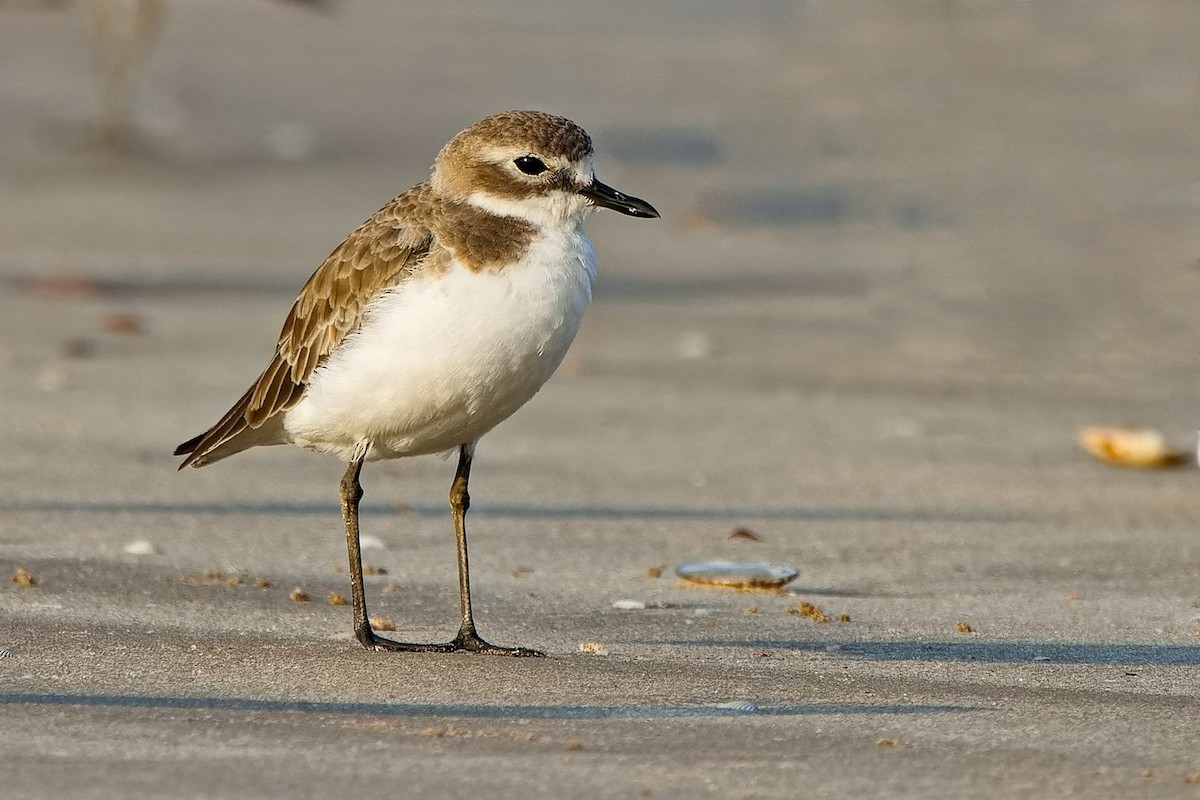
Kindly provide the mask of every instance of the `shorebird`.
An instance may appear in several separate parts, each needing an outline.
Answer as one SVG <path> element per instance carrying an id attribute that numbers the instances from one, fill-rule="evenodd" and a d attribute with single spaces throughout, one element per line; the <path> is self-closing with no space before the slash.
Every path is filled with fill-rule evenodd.
<path id="1" fill-rule="evenodd" d="M 255 446 L 289 443 L 338 456 L 349 463 L 339 486 L 353 599 L 354 632 L 360 644 L 370 649 L 415 652 L 465 652 L 538 657 L 538 650 L 491 645 L 478 635 L 472 612 L 465 522 L 472 459 L 477 440 L 531 399 L 558 367 L 575 335 L 591 296 L 596 257 L 582 224 L 596 206 L 643 219 L 660 216 L 651 204 L 613 189 L 594 177 L 592 140 L 582 128 L 565 118 L 535 111 L 510 111 L 486 118 L 454 136 L 436 157 L 431 178 L 394 198 L 345 239 L 306 282 L 283 325 L 272 361 L 248 390 L 212 428 L 180 445 L 174 454 L 187 456 L 179 468 L 199 467 Z M 461 623 L 457 636 L 447 643 L 421 644 L 394 641 L 376 635 L 370 624 L 364 594 L 359 536 L 360 474 L 365 461 L 458 451 L 458 462 L 449 497 L 456 537 Z"/>

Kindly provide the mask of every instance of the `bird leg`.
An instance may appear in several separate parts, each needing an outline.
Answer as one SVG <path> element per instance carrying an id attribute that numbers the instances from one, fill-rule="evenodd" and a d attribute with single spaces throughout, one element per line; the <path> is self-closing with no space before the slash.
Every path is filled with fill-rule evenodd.
<path id="1" fill-rule="evenodd" d="M 362 467 L 370 447 L 370 442 L 365 440 L 357 446 L 340 484 L 341 507 L 345 524 L 350 576 L 353 601 L 353 615 L 355 636 L 362 645 L 368 649 L 410 652 L 449 652 L 457 648 L 448 644 L 415 644 L 394 641 L 378 636 L 371 627 L 366 608 L 359 533 L 359 503 L 363 495 L 359 479 Z"/>
<path id="2" fill-rule="evenodd" d="M 448 644 L 454 649 L 487 654 L 523 657 L 543 657 L 544 653 L 531 649 L 516 647 L 512 648 L 493 645 L 482 639 L 478 634 L 474 623 L 470 593 L 469 567 L 465 525 L 465 516 L 470 504 L 468 484 L 475 443 L 460 445 L 457 470 L 450 490 L 449 497 L 455 528 L 458 564 L 459 590 L 462 620 L 460 629 L 454 640 Z"/>

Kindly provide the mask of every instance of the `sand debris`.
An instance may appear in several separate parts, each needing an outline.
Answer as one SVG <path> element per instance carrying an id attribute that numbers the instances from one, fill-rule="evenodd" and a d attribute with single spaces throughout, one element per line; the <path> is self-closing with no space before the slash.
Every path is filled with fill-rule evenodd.
<path id="1" fill-rule="evenodd" d="M 1144 428 L 1092 426 L 1081 429 L 1076 437 L 1080 446 L 1095 458 L 1110 465 L 1130 468 L 1151 469 L 1175 468 L 1185 465 L 1189 459 L 1188 454 L 1170 447 L 1162 433 L 1156 429 Z"/>
<path id="2" fill-rule="evenodd" d="M 101 320 L 101 329 L 107 333 L 126 335 L 140 335 L 144 333 L 144 326 L 141 317 L 135 314 L 126 312 L 111 312 L 104 315 Z"/>
<path id="3" fill-rule="evenodd" d="M 422 730 L 422 734 L 433 738 L 441 738 L 446 736 L 461 737 L 465 737 L 473 735 L 468 729 L 450 724 L 442 726 L 430 727 Z"/>
<path id="4" fill-rule="evenodd" d="M 21 587 L 28 588 L 34 587 L 37 583 L 37 578 L 23 567 L 19 567 L 10 575 L 10 581 L 14 584 Z"/>
<path id="5" fill-rule="evenodd" d="M 830 618 L 820 606 L 806 601 L 801 601 L 798 607 L 788 608 L 787 613 L 794 616 L 799 616 L 807 618 L 818 624 L 824 624 L 830 622 Z"/>
<path id="6" fill-rule="evenodd" d="M 744 526 L 739 526 L 732 530 L 727 537 L 729 540 L 738 540 L 754 542 L 762 542 L 762 537 L 754 531 Z"/>
<path id="7" fill-rule="evenodd" d="M 190 585 L 215 585 L 223 582 L 224 577 L 221 571 L 215 569 L 211 569 L 201 574 L 185 574 L 180 577 L 181 582 Z"/>

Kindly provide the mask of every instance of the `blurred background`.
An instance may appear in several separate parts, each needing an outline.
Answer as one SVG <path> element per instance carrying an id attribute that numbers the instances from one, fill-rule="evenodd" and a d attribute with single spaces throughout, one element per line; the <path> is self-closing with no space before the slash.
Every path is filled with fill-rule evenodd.
<path id="1" fill-rule="evenodd" d="M 213 420 L 266 360 L 276 328 L 297 288 L 345 234 L 393 195 L 424 178 L 439 147 L 459 129 L 499 109 L 529 107 L 569 116 L 593 133 L 601 178 L 658 206 L 663 222 L 648 225 L 601 214 L 590 224 L 602 265 L 596 307 L 565 373 L 650 378 L 683 392 L 728 387 L 770 398 L 904 398 L 915 410 L 862 435 L 864 439 L 921 439 L 930 429 L 986 446 L 1029 445 L 1010 460 L 1056 458 L 1081 423 L 1116 420 L 1160 425 L 1186 442 L 1200 421 L 1197 298 L 1200 282 L 1200 13 L 1190 0 L 784 2 L 418 3 L 354 0 L 318 4 L 244 0 L 0 0 L 0 288 L 9 311 L 0 322 L 0 401 L 28 403 L 65 427 L 64 454 L 92 427 L 79 401 L 103 395 L 151 427 L 163 412 L 177 416 L 121 443 L 152 460 Z M 750 443 L 809 447 L 821 431 L 820 415 L 804 415 L 788 433 L 755 431 Z M 143 6 L 145 47 L 124 45 L 114 22 Z M 954 399 L 933 421 L 921 418 L 922 399 Z M 12 442 L 33 444 L 19 415 L 7 422 Z M 141 377 L 170 383 L 175 394 L 149 397 Z M 75 390 L 57 418 L 45 398 Z"/>

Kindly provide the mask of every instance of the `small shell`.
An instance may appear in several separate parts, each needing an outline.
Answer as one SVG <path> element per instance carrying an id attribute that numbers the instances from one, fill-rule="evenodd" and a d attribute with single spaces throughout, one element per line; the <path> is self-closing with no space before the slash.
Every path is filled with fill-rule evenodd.
<path id="1" fill-rule="evenodd" d="M 1088 427 L 1080 430 L 1077 437 L 1080 445 L 1090 454 L 1099 460 L 1112 465 L 1133 468 L 1168 468 L 1182 466 L 1188 459 L 1188 455 L 1172 448 L 1168 445 L 1162 433 L 1156 430 L 1119 427 Z"/>
<path id="2" fill-rule="evenodd" d="M 704 584 L 745 589 L 778 588 L 793 580 L 800 573 L 797 569 L 790 567 L 756 563 L 741 563 L 725 561 L 713 561 L 684 564 L 675 569 L 677 575 L 687 581 Z"/>
<path id="3" fill-rule="evenodd" d="M 135 540 L 127 543 L 123 548 L 124 553 L 130 555 L 152 555 L 160 553 L 158 549 L 152 542 L 146 540 Z"/>
<path id="4" fill-rule="evenodd" d="M 647 607 L 646 603 L 643 601 L 628 599 L 614 601 L 612 604 L 612 608 L 619 610 L 642 610 Z"/>
<path id="5" fill-rule="evenodd" d="M 579 644 L 579 651 L 584 654 L 603 656 L 609 655 L 609 651 L 607 647 L 604 643 L 596 641 L 586 641 Z"/>

